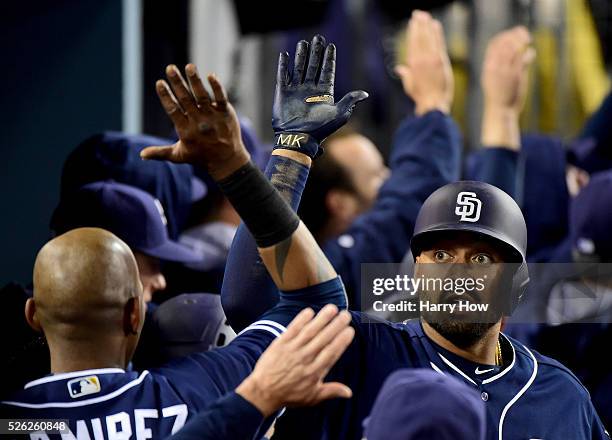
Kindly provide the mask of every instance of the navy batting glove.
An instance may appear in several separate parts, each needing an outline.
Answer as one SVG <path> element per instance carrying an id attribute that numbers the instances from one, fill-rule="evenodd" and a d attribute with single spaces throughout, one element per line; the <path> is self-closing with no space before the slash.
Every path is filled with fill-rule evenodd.
<path id="1" fill-rule="evenodd" d="M 333 44 L 326 45 L 325 37 L 316 34 L 311 44 L 302 40 L 297 44 L 293 71 L 291 77 L 288 71 L 289 53 L 281 53 L 279 58 L 276 87 L 273 107 L 272 124 L 275 134 L 275 148 L 295 150 L 314 158 L 322 154 L 322 149 L 319 145 L 323 140 L 347 122 L 356 104 L 369 96 L 365 91 L 353 91 L 344 96 L 337 104 L 334 100 L 334 89 L 336 49 Z"/>

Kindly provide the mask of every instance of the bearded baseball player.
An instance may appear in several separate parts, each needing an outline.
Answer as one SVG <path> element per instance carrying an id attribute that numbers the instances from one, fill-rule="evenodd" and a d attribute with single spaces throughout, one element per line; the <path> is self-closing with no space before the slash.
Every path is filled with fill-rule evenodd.
<path id="1" fill-rule="evenodd" d="M 362 439 L 362 421 L 368 416 L 376 396 L 387 376 L 399 368 L 430 368 L 442 374 L 454 377 L 476 390 L 487 407 L 487 439 L 609 439 L 591 402 L 588 392 L 574 375 L 561 364 L 530 349 L 501 332 L 504 316 L 510 314 L 521 298 L 529 280 L 525 257 L 527 238 L 525 222 L 521 210 L 511 197 L 496 187 L 482 182 L 463 181 L 444 185 L 426 199 L 416 218 L 411 246 L 415 261 L 415 276 L 429 272 L 432 265 L 451 266 L 477 270 L 491 270 L 490 286 L 497 286 L 480 298 L 492 304 L 496 302 L 494 291 L 505 293 L 498 300 L 504 307 L 493 308 L 483 319 L 468 319 L 424 311 L 419 319 L 404 323 L 374 322 L 358 312 L 351 312 L 356 335 L 347 351 L 331 371 L 327 379 L 347 383 L 355 393 L 352 399 L 330 401 L 311 409 L 290 410 L 277 421 L 276 437 L 290 439 Z M 272 183 L 296 204 L 308 172 L 308 158 L 316 158 L 311 149 L 295 149 L 305 157 L 294 156 L 281 164 L 273 155 L 274 169 L 301 177 L 292 181 L 277 178 L 273 169 L 271 175 Z M 287 85 L 286 57 L 281 56 L 275 103 L 298 102 L 308 99 L 308 90 L 301 95 Z M 253 250 L 243 246 L 239 265 L 228 265 L 226 277 L 233 271 L 260 265 Z M 253 279 L 252 290 L 239 301 L 271 301 L 269 288 L 257 289 L 257 281 Z M 444 292 L 420 292 L 430 304 L 442 309 L 450 301 Z M 282 122 L 283 115 L 278 112 L 273 120 L 278 140 L 289 134 Z M 420 26 L 436 31 L 441 29 L 432 18 L 423 17 Z M 293 132 L 321 141 L 307 126 L 301 126 Z M 262 275 L 261 285 L 266 286 L 266 278 Z"/>

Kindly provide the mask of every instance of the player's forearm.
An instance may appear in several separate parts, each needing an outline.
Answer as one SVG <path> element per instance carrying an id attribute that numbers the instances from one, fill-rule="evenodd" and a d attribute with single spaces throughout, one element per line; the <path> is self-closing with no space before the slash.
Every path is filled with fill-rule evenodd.
<path id="1" fill-rule="evenodd" d="M 327 281 L 335 277 L 336 273 L 303 222 L 293 235 L 277 245 L 266 248 L 259 248 L 259 252 L 266 266 L 276 285 L 283 290 L 293 290 Z M 295 180 L 298 164 L 310 167 L 313 160 L 308 156 L 300 152 L 282 149 L 277 149 L 272 154 L 276 156 L 287 158 L 292 160 L 282 162 L 281 169 L 275 169 L 271 171 L 270 180 L 273 185 L 288 202 L 287 198 L 301 197 L 301 191 L 296 194 L 296 189 L 303 190 L 304 185 L 298 185 Z M 297 209 L 299 202 L 291 208 Z"/>
<path id="2" fill-rule="evenodd" d="M 332 279 L 337 276 L 336 272 L 305 225 L 301 222 L 293 235 L 277 245 L 265 248 L 259 248 L 260 255 L 275 283 L 282 290 L 293 290 L 321 283 Z"/>
<path id="3" fill-rule="evenodd" d="M 241 217 L 254 238 L 265 265 L 279 289 L 286 290 L 298 289 L 329 280 L 335 277 L 335 273 L 308 230 L 300 221 L 295 213 L 274 187 L 253 164 L 248 164 L 236 171 L 227 178 L 218 182 L 220 187 Z"/>
<path id="4" fill-rule="evenodd" d="M 503 147 L 517 152 L 520 148 L 520 134 L 519 115 L 515 110 L 507 108 L 500 108 L 485 105 L 485 109 L 483 115 L 481 131 L 481 144 L 486 147 Z"/>
<path id="5" fill-rule="evenodd" d="M 253 237 L 242 224 L 238 229 L 228 256 L 221 292 L 222 304 L 227 317 L 233 328 L 239 332 L 257 319 L 279 302 L 279 291 L 262 260 Z M 292 211 L 297 211 L 307 180 L 312 159 L 304 154 L 296 151 L 276 149 L 271 155 L 264 173 L 274 187 L 291 207 Z M 257 302 L 252 302 L 253 292 L 257 292 Z"/>

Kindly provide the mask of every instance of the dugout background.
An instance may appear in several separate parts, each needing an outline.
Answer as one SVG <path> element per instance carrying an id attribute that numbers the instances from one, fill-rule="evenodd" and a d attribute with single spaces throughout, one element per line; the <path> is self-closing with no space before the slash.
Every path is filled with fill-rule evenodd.
<path id="1" fill-rule="evenodd" d="M 297 38 L 309 38 L 319 30 L 339 45 L 337 96 L 357 87 L 371 91 L 371 97 L 356 114 L 360 129 L 375 141 L 385 155 L 394 128 L 410 106 L 391 70 L 397 56 L 402 53 L 399 34 L 412 7 L 435 6 L 434 13 L 443 20 L 454 67 L 456 90 L 453 115 L 462 127 L 467 148 L 478 147 L 481 103 L 479 73 L 487 38 L 502 29 L 518 22 L 527 25 L 533 33 L 538 58 L 532 71 L 529 99 L 523 119 L 524 129 L 571 137 L 609 89 L 608 66 L 612 51 L 612 3 L 607 0 L 467 0 L 463 1 L 303 0 L 254 2 L 250 0 L 55 0 L 4 3 L 0 15 L 0 41 L 2 57 L 0 192 L 0 284 L 13 280 L 28 284 L 36 252 L 49 237 L 48 221 L 58 198 L 60 170 L 65 157 L 83 138 L 103 130 L 119 130 L 171 136 L 171 127 L 156 98 L 153 85 L 167 63 L 196 62 L 201 71 L 215 71 L 228 88 L 240 113 L 252 120 L 262 140 L 271 140 L 270 111 L 278 50 L 292 50 Z M 270 20 L 256 19 L 253 9 L 256 5 L 258 11 Z M 301 7 L 308 8 L 309 14 L 300 13 Z"/>

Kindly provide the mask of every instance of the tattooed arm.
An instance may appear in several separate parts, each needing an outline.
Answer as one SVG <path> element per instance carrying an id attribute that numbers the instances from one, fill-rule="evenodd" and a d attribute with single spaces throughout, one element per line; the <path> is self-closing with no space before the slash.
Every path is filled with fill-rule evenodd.
<path id="1" fill-rule="evenodd" d="M 293 290 L 321 283 L 335 278 L 337 274 L 304 224 L 300 222 L 300 224 L 294 233 L 288 238 L 273 246 L 265 248 L 258 248 L 261 257 L 276 286 L 281 290 Z"/>

